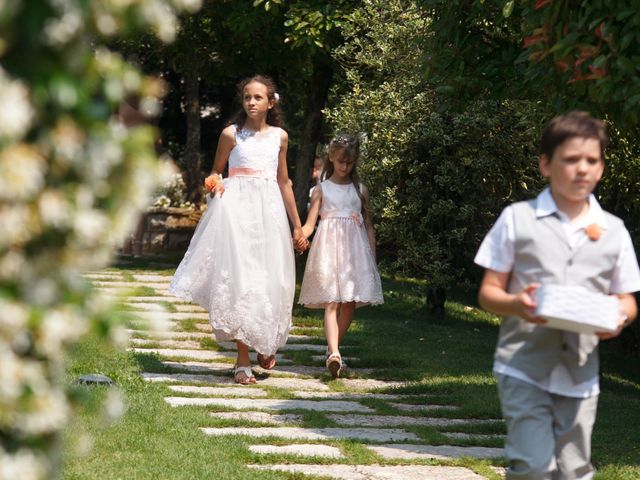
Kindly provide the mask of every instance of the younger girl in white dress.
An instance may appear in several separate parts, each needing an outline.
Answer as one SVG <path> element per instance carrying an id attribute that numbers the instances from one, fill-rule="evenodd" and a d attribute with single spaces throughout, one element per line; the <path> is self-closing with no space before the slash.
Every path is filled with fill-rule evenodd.
<path id="1" fill-rule="evenodd" d="M 307 221 L 302 228 L 306 238 L 314 229 L 319 214 L 321 218 L 309 252 L 298 302 L 309 308 L 324 308 L 324 328 L 328 346 L 326 366 L 334 378 L 338 376 L 343 365 L 339 350 L 339 346 L 353 319 L 355 308 L 370 304 L 383 304 L 383 298 L 380 277 L 377 269 L 375 255 L 375 237 L 368 206 L 368 194 L 366 188 L 359 181 L 356 167 L 359 156 L 359 143 L 356 137 L 340 134 L 330 141 L 322 170 L 322 183 L 313 189 Z"/>
<path id="2" fill-rule="evenodd" d="M 280 113 L 274 84 L 270 78 L 258 75 L 241 82 L 238 88 L 242 109 L 236 116 L 235 123 L 222 130 L 218 144 L 212 173 L 204 182 L 211 194 L 207 196 L 208 208 L 194 232 L 190 245 L 171 282 L 170 292 L 177 296 L 197 303 L 208 310 L 213 331 L 218 340 L 236 340 L 237 356 L 234 377 L 236 382 L 242 384 L 256 383 L 249 357 L 250 346 L 258 352 L 258 361 L 263 368 L 269 369 L 275 367 L 275 352 L 286 342 L 291 325 L 292 309 L 295 291 L 295 265 L 288 216 L 294 229 L 294 240 L 298 249 L 304 249 L 307 241 L 303 234 L 286 166 L 287 134 L 280 126 Z M 227 163 L 229 168 L 227 178 L 221 179 Z"/>

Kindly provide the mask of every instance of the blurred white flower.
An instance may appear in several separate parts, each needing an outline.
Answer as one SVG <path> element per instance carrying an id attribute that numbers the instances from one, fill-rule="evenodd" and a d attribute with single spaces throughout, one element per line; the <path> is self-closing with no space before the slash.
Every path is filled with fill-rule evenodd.
<path id="1" fill-rule="evenodd" d="M 126 407 L 122 393 L 116 386 L 109 389 L 104 404 L 104 412 L 107 421 L 111 423 L 116 421 L 122 417 L 126 411 Z"/>
<path id="2" fill-rule="evenodd" d="M 90 246 L 96 246 L 105 235 L 109 227 L 110 222 L 103 212 L 95 209 L 84 209 L 77 212 L 74 221 L 74 231 L 78 240 L 81 245 Z"/>
<path id="3" fill-rule="evenodd" d="M 96 20 L 96 25 L 100 33 L 107 36 L 112 36 L 117 32 L 118 28 L 118 24 L 114 16 L 108 13 L 104 12 L 98 12 Z"/>
<path id="4" fill-rule="evenodd" d="M 143 98 L 140 102 L 139 111 L 147 118 L 154 118 L 159 116 L 162 111 L 162 102 L 157 98 L 148 96 Z"/>
<path id="5" fill-rule="evenodd" d="M 21 252 L 10 250 L 0 257 L 0 280 L 6 280 L 10 279 L 14 281 L 18 280 L 19 274 L 26 274 L 26 276 L 30 276 L 30 267 L 27 263 L 24 256 Z"/>
<path id="6" fill-rule="evenodd" d="M 91 451 L 93 447 L 94 442 L 92 437 L 89 433 L 85 431 L 81 431 L 69 440 L 72 452 L 77 456 L 82 457 L 88 455 Z"/>
<path id="7" fill-rule="evenodd" d="M 3 319 L 0 323 L 0 336 L 4 338 L 9 339 L 23 328 L 26 326 L 29 313 L 29 309 L 23 304 L 16 301 L 11 301 L 3 299 L 0 299 L 0 319 Z"/>
<path id="8" fill-rule="evenodd" d="M 86 137 L 84 133 L 72 119 L 65 117 L 58 122 L 52 134 L 52 144 L 55 155 L 54 160 L 66 164 L 71 164 L 79 162 L 83 160 L 83 147 Z"/>
<path id="9" fill-rule="evenodd" d="M 0 363 L 2 367 L 0 370 L 0 408 L 0 426 L 5 424 L 11 418 L 5 418 L 5 416 L 10 417 L 13 402 L 21 395 L 25 386 L 23 382 L 24 367 L 22 361 L 14 352 L 10 345 L 0 338 Z"/>
<path id="10" fill-rule="evenodd" d="M 36 455 L 33 451 L 23 448 L 11 453 L 5 452 L 0 446 L 0 480 L 42 480 L 48 477 L 48 473 L 51 469 L 49 462 L 43 455 Z"/>
<path id="11" fill-rule="evenodd" d="M 0 236 L 0 247 L 7 247 L 21 244 L 29 240 L 32 236 L 34 228 L 31 221 L 31 217 L 29 208 L 23 205 L 9 206 L 0 204 L 0 232 L 3 232 Z"/>
<path id="12" fill-rule="evenodd" d="M 9 79 L 2 68 L 0 66 L 0 137 L 19 138 L 23 136 L 30 126 L 34 116 L 34 111 L 29 100 L 29 92 L 25 86 L 21 82 Z"/>
<path id="13" fill-rule="evenodd" d="M 71 413 L 70 407 L 68 403 L 65 395 L 62 391 L 45 388 L 32 393 L 28 399 L 27 407 L 27 411 L 21 411 L 16 422 L 20 430 L 29 435 L 41 435 L 54 432 L 63 428 L 66 424 Z"/>
<path id="14" fill-rule="evenodd" d="M 65 344 L 75 340 L 86 332 L 86 326 L 79 314 L 70 308 L 60 308 L 47 311 L 40 325 L 36 339 L 36 349 L 52 358 L 58 358 L 63 352 L 62 348 Z"/>
<path id="15" fill-rule="evenodd" d="M 71 219 L 73 212 L 69 203 L 63 195 L 59 191 L 52 189 L 48 189 L 42 192 L 38 200 L 38 207 L 41 218 L 44 225 L 58 228 L 62 228 L 67 226 L 71 223 Z"/>
<path id="16" fill-rule="evenodd" d="M 141 76 L 139 72 L 129 67 L 124 73 L 122 80 L 123 84 L 128 92 L 132 92 L 136 91 L 140 88 L 142 81 Z"/>
<path id="17" fill-rule="evenodd" d="M 148 23 L 152 25 L 158 38 L 165 43 L 170 43 L 175 40 L 177 25 L 177 19 L 174 12 L 166 1 L 162 0 L 150 0 L 145 2 L 141 7 L 141 13 Z"/>
<path id="18" fill-rule="evenodd" d="M 126 329 L 122 326 L 115 326 L 110 329 L 109 333 L 109 337 L 113 345 L 118 348 L 124 349 L 128 346 L 130 338 L 129 334 Z"/>
<path id="19" fill-rule="evenodd" d="M 202 4 L 202 0 L 174 0 L 174 4 L 179 8 L 187 11 L 193 13 L 200 9 Z"/>
<path id="20" fill-rule="evenodd" d="M 59 287 L 57 281 L 51 278 L 44 278 L 40 277 L 32 283 L 27 297 L 32 305 L 48 305 L 53 303 L 58 299 L 59 291 Z M 51 266 L 55 263 L 52 261 L 46 261 L 44 268 L 47 273 L 51 274 Z"/>
<path id="21" fill-rule="evenodd" d="M 60 46 L 66 44 L 79 34 L 83 26 L 83 20 L 80 11 L 70 5 L 66 5 L 64 14 L 56 18 L 54 17 L 47 20 L 44 26 L 43 32 L 46 43 L 53 46 Z"/>
<path id="22" fill-rule="evenodd" d="M 44 179 L 46 164 L 39 152 L 33 148 L 23 143 L 19 143 L 10 145 L 6 148 L 0 151 L 0 200 L 12 201 L 29 199 L 37 192 L 41 189 L 44 184 Z"/>
<path id="23" fill-rule="evenodd" d="M 171 204 L 171 199 L 165 195 L 160 195 L 160 196 L 156 198 L 153 204 L 154 207 L 163 208 L 169 207 Z"/>
<path id="24" fill-rule="evenodd" d="M 121 145 L 115 140 L 111 138 L 101 138 L 99 139 L 92 139 L 89 144 L 87 154 L 87 180 L 94 181 L 106 178 L 111 172 L 114 167 L 122 162 L 123 158 L 123 150 Z"/>

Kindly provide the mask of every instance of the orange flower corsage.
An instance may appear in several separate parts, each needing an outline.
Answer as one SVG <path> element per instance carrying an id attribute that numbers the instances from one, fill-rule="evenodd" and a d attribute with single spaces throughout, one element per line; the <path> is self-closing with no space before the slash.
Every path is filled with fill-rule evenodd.
<path id="1" fill-rule="evenodd" d="M 591 241 L 596 241 L 601 237 L 602 233 L 602 229 L 598 224 L 594 223 L 589 225 L 585 228 L 585 232 L 588 237 Z"/>
<path id="2" fill-rule="evenodd" d="M 205 178 L 204 183 L 205 188 L 208 192 L 212 192 L 215 189 L 216 185 L 222 181 L 222 179 L 220 175 L 216 173 L 214 173 Z"/>

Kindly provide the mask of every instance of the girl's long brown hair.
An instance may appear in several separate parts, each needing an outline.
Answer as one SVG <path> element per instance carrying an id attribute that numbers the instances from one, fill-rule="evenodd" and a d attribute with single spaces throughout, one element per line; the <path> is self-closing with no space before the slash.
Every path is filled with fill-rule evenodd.
<path id="1" fill-rule="evenodd" d="M 346 134 L 337 134 L 329 143 L 326 154 L 323 161 L 321 180 L 325 180 L 331 177 L 334 172 L 334 166 L 330 159 L 333 155 L 334 160 L 338 157 L 334 156 L 340 151 L 350 162 L 351 160 L 354 164 L 349 176 L 356 190 L 356 192 L 361 202 L 361 212 L 363 216 L 370 211 L 368 203 L 361 191 L 361 184 L 359 175 L 357 171 L 357 166 L 360 155 L 360 144 L 358 138 L 352 135 Z"/>
<path id="2" fill-rule="evenodd" d="M 237 124 L 238 130 L 242 130 L 247 118 L 246 112 L 244 111 L 243 102 L 244 88 L 250 83 L 255 82 L 260 83 L 266 86 L 268 99 L 275 102 L 272 108 L 268 111 L 266 120 L 267 124 L 278 127 L 282 127 L 284 122 L 284 116 L 280 106 L 280 102 L 276 97 L 276 84 L 271 78 L 265 75 L 258 74 L 244 79 L 237 84 L 237 100 L 240 106 L 239 110 L 237 110 L 226 125 Z"/>

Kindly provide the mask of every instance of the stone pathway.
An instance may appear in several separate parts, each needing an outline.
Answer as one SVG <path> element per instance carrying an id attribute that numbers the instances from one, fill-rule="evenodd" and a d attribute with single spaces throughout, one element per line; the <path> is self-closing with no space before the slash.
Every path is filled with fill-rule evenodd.
<path id="1" fill-rule="evenodd" d="M 468 467 L 452 466 L 460 458 L 484 459 L 494 465 L 493 470 L 500 475 L 503 452 L 502 448 L 490 448 L 501 436 L 493 434 L 498 419 L 455 418 L 460 406 L 429 402 L 429 396 L 394 393 L 393 389 L 406 384 L 372 378 L 373 369 L 349 367 L 348 377 L 330 381 L 323 364 L 325 347 L 322 328 L 302 326 L 293 329 L 288 344 L 279 351 L 275 370 L 266 371 L 256 365 L 257 385 L 239 386 L 233 382 L 232 372 L 235 350 L 233 343 L 214 343 L 206 310 L 168 295 L 169 277 L 150 272 L 123 273 L 105 270 L 86 275 L 103 293 L 124 298 L 124 306 L 132 319 L 129 331 L 131 352 L 154 356 L 163 372 L 143 372 L 144 381 L 166 383 L 169 394 L 163 400 L 173 407 L 192 406 L 209 410 L 211 424 L 201 426 L 193 435 L 230 436 L 247 437 L 247 449 L 256 456 L 266 456 L 259 464 L 248 468 L 321 476 L 334 479 L 355 480 L 477 480 L 486 478 Z M 343 448 L 344 441 L 361 445 L 360 450 L 369 452 L 377 463 L 356 465 Z M 347 345 L 345 349 L 354 365 L 358 364 L 357 351 Z M 283 455 L 289 459 L 284 463 L 269 462 L 270 454 L 282 462 Z M 438 444 L 430 444 L 424 438 L 439 438 Z M 145 295 L 136 297 L 136 289 Z"/>

